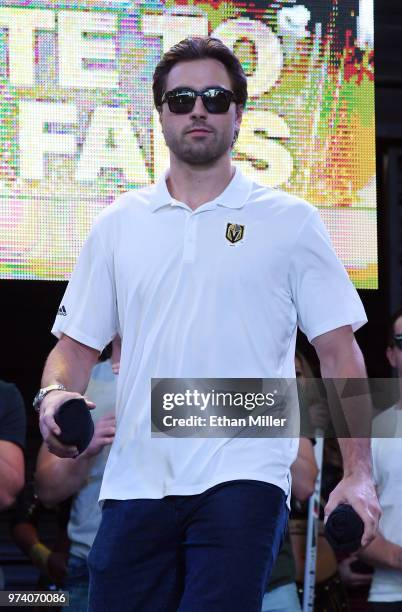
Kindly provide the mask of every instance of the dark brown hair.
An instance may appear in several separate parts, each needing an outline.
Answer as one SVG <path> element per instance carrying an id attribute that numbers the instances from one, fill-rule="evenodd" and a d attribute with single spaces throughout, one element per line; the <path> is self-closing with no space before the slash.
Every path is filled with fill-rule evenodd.
<path id="1" fill-rule="evenodd" d="M 393 313 L 391 317 L 389 322 L 388 335 L 388 346 L 392 348 L 395 344 L 394 338 L 395 332 L 394 326 L 398 318 L 402 317 L 402 307 L 400 307 Z"/>
<path id="2" fill-rule="evenodd" d="M 217 38 L 207 37 L 195 36 L 186 38 L 169 49 L 162 57 L 155 69 L 153 77 L 153 94 L 155 106 L 159 109 L 162 104 L 162 97 L 165 90 L 166 77 L 175 64 L 179 62 L 193 60 L 211 58 L 220 61 L 226 68 L 231 80 L 236 104 L 244 106 L 247 99 L 247 79 L 240 62 L 233 52 Z"/>

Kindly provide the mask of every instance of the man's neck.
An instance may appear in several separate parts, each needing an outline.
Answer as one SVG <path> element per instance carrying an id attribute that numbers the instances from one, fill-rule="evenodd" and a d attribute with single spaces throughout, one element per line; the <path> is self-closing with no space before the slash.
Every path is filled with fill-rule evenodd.
<path id="1" fill-rule="evenodd" d="M 219 160 L 215 165 L 202 167 L 192 166 L 179 161 L 171 154 L 171 160 L 169 172 L 166 181 L 169 192 L 173 198 L 186 204 L 193 210 L 205 203 L 215 199 L 223 192 L 230 182 L 236 169 L 231 165 L 230 157 L 228 156 Z"/>

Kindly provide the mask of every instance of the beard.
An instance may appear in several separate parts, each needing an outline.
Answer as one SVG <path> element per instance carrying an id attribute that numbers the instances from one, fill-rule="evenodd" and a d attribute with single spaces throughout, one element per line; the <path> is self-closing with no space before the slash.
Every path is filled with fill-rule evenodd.
<path id="1" fill-rule="evenodd" d="M 197 138 L 191 137 L 189 133 L 178 134 L 165 129 L 164 133 L 165 141 L 167 146 L 179 160 L 193 166 L 207 166 L 212 164 L 226 154 L 231 148 L 234 139 L 232 133 L 223 132 L 218 133 L 215 129 L 203 137 Z"/>

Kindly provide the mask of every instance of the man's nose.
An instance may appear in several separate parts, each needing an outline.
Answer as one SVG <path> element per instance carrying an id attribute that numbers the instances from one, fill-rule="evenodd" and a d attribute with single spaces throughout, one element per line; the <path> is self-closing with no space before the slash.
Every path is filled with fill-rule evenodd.
<path id="1" fill-rule="evenodd" d="M 207 115 L 207 111 L 202 101 L 202 100 L 201 96 L 197 96 L 196 99 L 195 104 L 190 116 L 193 117 L 206 117 Z"/>

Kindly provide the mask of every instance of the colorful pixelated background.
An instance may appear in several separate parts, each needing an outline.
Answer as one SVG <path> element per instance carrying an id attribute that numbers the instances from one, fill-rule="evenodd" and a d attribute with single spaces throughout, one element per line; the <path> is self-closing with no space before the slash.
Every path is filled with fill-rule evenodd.
<path id="1" fill-rule="evenodd" d="M 237 52 L 249 78 L 249 99 L 233 161 L 258 182 L 299 195 L 319 207 L 338 254 L 358 288 L 377 288 L 377 253 L 373 47 L 373 0 L 238 1 L 200 0 L 78 1 L 0 1 L 0 277 L 11 279 L 67 279 L 95 216 L 122 191 L 154 182 L 168 164 L 167 152 L 152 105 L 151 80 L 153 70 L 163 51 L 189 34 L 214 34 Z"/>

